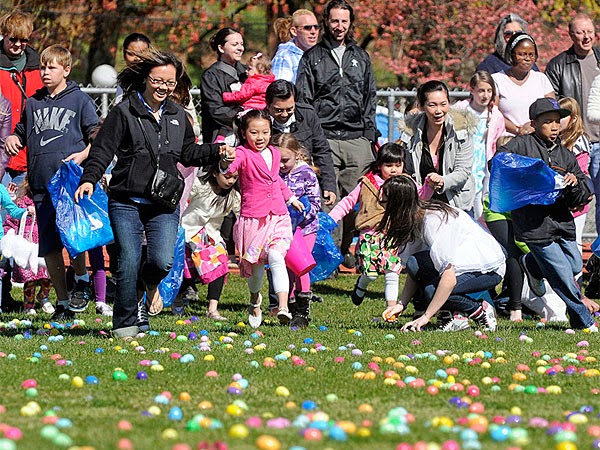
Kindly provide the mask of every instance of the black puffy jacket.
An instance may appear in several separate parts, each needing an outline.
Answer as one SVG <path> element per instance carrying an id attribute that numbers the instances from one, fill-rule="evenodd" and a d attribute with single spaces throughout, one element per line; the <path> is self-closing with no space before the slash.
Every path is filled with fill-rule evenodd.
<path id="1" fill-rule="evenodd" d="M 341 68 L 332 54 L 334 45 L 326 35 L 319 43 L 304 53 L 299 65 L 296 86 L 298 93 L 298 101 L 312 105 L 320 118 L 321 125 L 328 139 L 348 140 L 363 137 L 374 143 L 379 134 L 375 122 L 376 100 L 376 87 L 371 62 L 368 54 L 353 41 L 347 41 Z"/>

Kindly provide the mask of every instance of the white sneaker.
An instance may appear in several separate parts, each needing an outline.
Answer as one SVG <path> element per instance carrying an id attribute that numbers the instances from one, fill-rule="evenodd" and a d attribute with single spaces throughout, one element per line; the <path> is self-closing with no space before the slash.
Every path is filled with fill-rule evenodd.
<path id="1" fill-rule="evenodd" d="M 249 325 L 253 328 L 257 328 L 261 325 L 262 321 L 262 312 L 260 309 L 262 302 L 262 296 L 259 292 L 258 298 L 255 304 L 250 303 L 249 308 L 249 314 L 248 319 Z M 259 308 L 258 315 L 254 316 L 254 309 Z"/>
<path id="2" fill-rule="evenodd" d="M 50 300 L 47 297 L 40 300 L 39 300 L 43 312 L 50 315 L 54 313 L 55 309 Z"/>
<path id="3" fill-rule="evenodd" d="M 33 308 L 27 308 L 23 310 L 26 315 L 32 316 L 36 316 L 37 314 L 36 310 Z"/>
<path id="4" fill-rule="evenodd" d="M 483 311 L 479 310 L 478 312 L 472 314 L 469 318 L 473 319 L 477 326 L 481 327 L 484 331 L 495 331 L 497 327 L 497 321 L 494 308 L 488 301 L 482 301 L 482 307 Z"/>
<path id="5" fill-rule="evenodd" d="M 594 333 L 598 333 L 598 326 L 595 322 L 593 325 L 583 330 L 585 332 Z"/>
<path id="6" fill-rule="evenodd" d="M 448 332 L 460 331 L 465 330 L 470 328 L 468 318 L 463 316 L 459 314 L 454 314 L 452 317 L 443 318 L 438 329 L 439 331 Z"/>
<path id="7" fill-rule="evenodd" d="M 96 302 L 96 312 L 97 314 L 101 314 L 103 316 L 112 317 L 113 315 L 113 310 L 111 306 L 104 302 Z"/>

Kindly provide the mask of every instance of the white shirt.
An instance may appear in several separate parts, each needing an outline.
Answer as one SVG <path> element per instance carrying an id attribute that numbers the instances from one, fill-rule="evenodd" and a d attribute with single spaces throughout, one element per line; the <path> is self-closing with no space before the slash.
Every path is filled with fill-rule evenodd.
<path id="1" fill-rule="evenodd" d="M 430 256 L 435 267 L 441 275 L 450 265 L 454 266 L 455 276 L 470 272 L 480 272 L 484 273 L 495 272 L 503 277 L 505 272 L 505 256 L 500 246 L 496 240 L 468 215 L 464 211 L 453 208 L 458 213 L 457 217 L 450 216 L 445 220 L 442 212 L 428 210 L 425 214 L 423 225 L 423 240 L 430 250 Z"/>
<path id="2" fill-rule="evenodd" d="M 504 116 L 517 126 L 521 126 L 529 122 L 529 106 L 536 100 L 554 92 L 554 90 L 548 78 L 545 74 L 531 70 L 527 79 L 524 84 L 520 86 L 514 83 L 503 70 L 492 75 L 496 85 L 500 100 L 498 107 Z"/>

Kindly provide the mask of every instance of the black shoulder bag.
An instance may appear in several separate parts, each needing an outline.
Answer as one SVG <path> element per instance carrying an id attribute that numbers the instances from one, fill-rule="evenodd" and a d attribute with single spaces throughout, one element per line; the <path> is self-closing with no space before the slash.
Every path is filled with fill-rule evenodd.
<path id="1" fill-rule="evenodd" d="M 175 210 L 182 196 L 184 188 L 184 181 L 178 170 L 177 175 L 173 175 L 161 169 L 159 164 L 160 160 L 161 138 L 160 131 L 158 137 L 158 155 L 155 155 L 153 150 L 147 137 L 145 129 L 139 115 L 137 119 L 142 131 L 146 145 L 151 156 L 153 163 L 156 167 L 154 175 L 147 186 L 145 192 L 146 196 L 156 204 L 166 210 L 171 211 Z"/>

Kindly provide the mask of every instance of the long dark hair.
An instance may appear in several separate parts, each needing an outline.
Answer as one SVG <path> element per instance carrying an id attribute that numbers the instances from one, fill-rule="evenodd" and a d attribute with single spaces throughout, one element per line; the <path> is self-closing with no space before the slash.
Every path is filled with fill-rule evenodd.
<path id="1" fill-rule="evenodd" d="M 376 159 L 367 166 L 365 173 L 367 172 L 380 173 L 381 166 L 385 163 L 405 163 L 406 147 L 404 143 L 390 143 L 388 142 L 381 146 L 376 155 Z"/>
<path id="2" fill-rule="evenodd" d="M 384 241 L 387 248 L 403 248 L 408 243 L 422 238 L 424 216 L 426 211 L 438 211 L 442 213 L 445 221 L 450 216 L 457 217 L 458 213 L 447 204 L 436 200 L 423 201 L 419 198 L 415 182 L 409 177 L 405 175 L 391 177 L 384 182 L 380 191 L 381 200 L 385 205 L 385 212 L 376 230 L 385 235 Z"/>
<path id="3" fill-rule="evenodd" d="M 146 79 L 152 69 L 156 67 L 171 65 L 175 67 L 176 71 L 176 80 L 180 80 L 183 69 L 183 66 L 178 58 L 173 54 L 160 51 L 154 48 L 151 48 L 147 51 L 139 54 L 140 61 L 124 68 L 118 76 L 118 82 L 122 87 L 125 92 L 129 92 L 134 91 L 143 92 L 145 88 Z"/>

